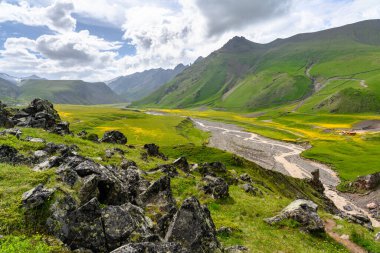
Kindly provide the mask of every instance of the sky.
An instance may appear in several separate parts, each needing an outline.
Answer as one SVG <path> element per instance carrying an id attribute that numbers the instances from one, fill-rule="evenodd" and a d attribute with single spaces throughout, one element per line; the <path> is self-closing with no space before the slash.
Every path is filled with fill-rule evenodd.
<path id="1" fill-rule="evenodd" d="M 87 81 L 105 81 L 123 75 L 154 68 L 173 68 L 180 63 L 191 64 L 200 56 L 204 57 L 221 47 L 234 36 L 243 36 L 252 41 L 259 43 L 267 43 L 278 38 L 284 38 L 300 33 L 317 31 L 369 19 L 380 19 L 380 0 L 192 0 L 28 0 L 0 0 L 0 72 L 20 77 L 34 74 L 49 79 L 81 79 Z"/>

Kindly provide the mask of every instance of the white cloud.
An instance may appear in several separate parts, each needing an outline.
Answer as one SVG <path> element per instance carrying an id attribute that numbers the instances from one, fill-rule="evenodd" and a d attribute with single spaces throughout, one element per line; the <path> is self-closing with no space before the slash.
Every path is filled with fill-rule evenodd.
<path id="1" fill-rule="evenodd" d="M 56 33 L 52 35 L 43 35 L 35 40 L 24 38 L 8 38 L 0 55 L 0 70 L 14 74 L 37 74 L 52 78 L 73 78 L 94 81 L 103 80 L 145 69 L 160 67 L 173 67 L 179 63 L 190 63 L 200 56 L 205 56 L 219 48 L 233 36 L 241 35 L 256 42 L 267 43 L 279 37 L 284 38 L 298 33 L 316 31 L 372 18 L 380 18 L 380 2 L 376 0 L 274 0 L 265 1 L 247 0 L 242 1 L 222 0 L 203 1 L 199 0 L 96 0 L 41 0 L 21 1 L 16 5 L 0 0 L 0 22 L 13 21 L 34 26 L 46 26 Z M 136 55 L 121 57 L 117 52 L 121 45 L 120 42 L 111 42 L 90 34 L 86 31 L 74 32 L 76 21 L 72 14 L 76 17 L 89 19 L 118 28 L 124 32 L 124 44 L 128 41 L 136 47 Z"/>
<path id="2" fill-rule="evenodd" d="M 20 1 L 19 5 L 12 4 L 5 2 L 0 2 L 0 22 L 12 21 L 32 26 L 46 26 L 50 29 L 57 32 L 69 32 L 75 30 L 76 20 L 70 16 L 74 10 L 74 6 L 71 0 L 58 0 L 50 6 L 46 7 L 32 7 L 28 1 Z"/>

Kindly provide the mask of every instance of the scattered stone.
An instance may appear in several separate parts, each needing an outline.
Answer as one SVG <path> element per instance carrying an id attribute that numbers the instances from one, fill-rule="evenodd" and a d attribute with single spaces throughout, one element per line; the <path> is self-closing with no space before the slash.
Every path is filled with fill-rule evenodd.
<path id="1" fill-rule="evenodd" d="M 180 157 L 174 161 L 173 164 L 175 167 L 181 170 L 186 173 L 189 173 L 190 171 L 190 166 L 186 158 L 184 157 Z"/>
<path id="2" fill-rule="evenodd" d="M 224 252 L 227 253 L 236 253 L 247 252 L 249 249 L 247 247 L 240 245 L 236 245 L 234 246 L 228 247 L 224 249 Z"/>
<path id="3" fill-rule="evenodd" d="M 368 209 L 373 210 L 371 209 L 375 209 L 379 206 L 374 202 L 370 202 L 372 203 L 368 203 L 366 206 Z"/>
<path id="4" fill-rule="evenodd" d="M 91 133 L 85 138 L 88 140 L 96 143 L 99 142 L 99 138 L 97 134 Z"/>
<path id="5" fill-rule="evenodd" d="M 176 214 L 172 223 L 165 237 L 165 240 L 171 242 L 176 242 L 180 244 L 191 252 L 221 252 L 221 247 L 216 235 L 215 226 L 211 218 L 210 213 L 206 206 L 202 206 L 195 197 L 190 197 L 184 201 L 182 205 Z"/>
<path id="6" fill-rule="evenodd" d="M 141 243 L 131 243 L 123 246 L 111 252 L 112 253 L 187 253 L 188 251 L 184 249 L 177 243 L 168 242 L 156 243 L 148 242 L 145 242 Z"/>
<path id="7" fill-rule="evenodd" d="M 88 134 L 89 133 L 85 130 L 81 130 L 77 135 L 77 137 L 82 138 L 86 138 L 86 137 Z"/>
<path id="8" fill-rule="evenodd" d="M 292 219 L 296 221 L 300 224 L 302 229 L 309 232 L 320 231 L 324 231 L 324 225 L 322 220 L 319 216 L 317 212 L 318 207 L 314 202 L 307 200 L 301 199 L 297 199 L 290 204 L 282 210 L 280 214 L 271 218 L 263 219 L 269 224 L 276 224 L 286 219 Z"/>
<path id="9" fill-rule="evenodd" d="M 46 189 L 43 184 L 39 184 L 38 186 L 24 193 L 22 197 L 22 202 L 23 206 L 27 209 L 32 209 L 37 207 L 45 203 L 46 200 L 48 200 L 55 190 L 53 189 Z"/>
<path id="10" fill-rule="evenodd" d="M 198 169 L 199 172 L 203 175 L 208 175 L 215 176 L 219 174 L 222 174 L 227 173 L 227 170 L 224 164 L 220 162 L 213 162 L 209 163 L 205 163 L 201 165 Z"/>
<path id="11" fill-rule="evenodd" d="M 16 136 L 17 139 L 21 139 L 20 138 L 22 134 L 22 131 L 20 129 L 16 128 L 9 128 L 11 129 L 6 129 L 0 132 L 0 135 L 11 135 Z"/>
<path id="12" fill-rule="evenodd" d="M 36 138 L 28 136 L 28 137 L 25 138 L 25 141 L 36 143 L 45 143 L 46 141 L 44 139 L 40 138 Z"/>
<path id="13" fill-rule="evenodd" d="M 252 178 L 246 173 L 240 175 L 240 179 L 245 182 L 252 183 Z"/>
<path id="14" fill-rule="evenodd" d="M 167 160 L 167 158 L 164 154 L 159 151 L 159 146 L 155 145 L 157 144 L 151 143 L 153 144 L 146 144 L 144 145 L 144 149 L 145 149 L 148 155 L 149 156 L 158 157 L 164 160 Z"/>
<path id="15" fill-rule="evenodd" d="M 228 236 L 232 234 L 232 229 L 229 227 L 221 226 L 223 227 L 221 227 L 217 230 L 217 234 L 220 235 Z"/>
<path id="16" fill-rule="evenodd" d="M 58 179 L 72 187 L 73 187 L 78 180 L 79 180 L 79 176 L 78 175 L 75 171 L 71 169 L 59 167 L 56 171 L 57 176 L 58 174 Z"/>
<path id="17" fill-rule="evenodd" d="M 342 207 L 344 208 L 343 209 L 347 211 L 353 211 L 353 209 L 350 205 L 346 205 Z"/>
<path id="18" fill-rule="evenodd" d="M 345 214 L 349 221 L 356 223 L 363 226 L 372 231 L 373 231 L 372 223 L 368 216 L 367 216 L 363 214 L 356 213 L 354 214 Z"/>
<path id="19" fill-rule="evenodd" d="M 107 157 L 108 159 L 113 157 L 115 154 L 116 153 L 117 153 L 122 157 L 125 153 L 126 152 L 121 149 L 117 148 L 112 148 L 114 149 L 107 149 L 105 152 L 106 159 Z"/>
<path id="20" fill-rule="evenodd" d="M 136 162 L 135 162 L 131 160 L 126 160 L 124 159 L 120 165 L 121 169 L 125 170 L 132 166 L 134 167 L 138 167 L 137 166 Z"/>
<path id="21" fill-rule="evenodd" d="M 33 155 L 35 158 L 40 159 L 46 158 L 48 155 L 48 153 L 46 151 L 42 150 L 38 150 L 34 152 Z"/>
<path id="22" fill-rule="evenodd" d="M 99 140 L 101 141 L 99 142 L 109 143 L 125 145 L 127 143 L 127 139 L 124 134 L 118 131 L 109 131 L 105 132 L 103 138 Z"/>
<path id="23" fill-rule="evenodd" d="M 344 240 L 349 240 L 350 238 L 350 236 L 346 234 L 344 234 L 339 237 Z"/>
<path id="24" fill-rule="evenodd" d="M 169 177 L 173 178 L 179 175 L 177 170 L 175 166 L 171 164 L 167 164 L 163 165 L 160 165 L 148 171 L 151 173 L 162 172 L 168 175 Z"/>
<path id="25" fill-rule="evenodd" d="M 202 179 L 207 183 L 205 184 L 207 185 L 203 186 L 203 190 L 206 194 L 210 194 L 212 195 L 214 199 L 219 199 L 229 197 L 229 187 L 227 183 L 222 178 L 214 177 L 208 175 Z"/>
<path id="26" fill-rule="evenodd" d="M 94 174 L 93 174 L 83 178 L 83 182 L 78 194 L 79 199 L 81 203 L 85 203 L 89 201 L 93 198 L 94 198 L 98 197 L 99 193 L 98 186 L 98 176 Z"/>
<path id="27" fill-rule="evenodd" d="M 62 159 L 61 157 L 53 156 L 35 166 L 33 169 L 33 171 L 44 171 L 51 168 L 56 167 L 57 167 L 62 163 Z"/>
<path id="28" fill-rule="evenodd" d="M 251 185 L 253 184 L 248 183 L 241 186 L 241 188 L 246 192 L 255 196 L 263 195 L 263 193 L 257 188 L 253 186 Z"/>

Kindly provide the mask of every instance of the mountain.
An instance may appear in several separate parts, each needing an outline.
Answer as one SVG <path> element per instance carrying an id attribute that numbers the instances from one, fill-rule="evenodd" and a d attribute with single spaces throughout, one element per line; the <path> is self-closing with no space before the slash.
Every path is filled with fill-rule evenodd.
<path id="1" fill-rule="evenodd" d="M 19 100 L 27 101 L 37 97 L 47 99 L 55 103 L 68 104 L 81 104 L 85 105 L 96 104 L 107 104 L 123 102 L 105 83 L 90 83 L 78 80 L 63 81 L 59 80 L 27 80 L 22 82 L 22 86 L 20 88 L 20 94 L 18 97 Z"/>
<path id="2" fill-rule="evenodd" d="M 7 81 L 12 83 L 15 84 L 19 83 L 22 79 L 22 78 L 15 77 L 4 73 L 0 73 L 0 78 Z"/>
<path id="3" fill-rule="evenodd" d="M 20 88 L 10 80 L 1 78 L 4 77 L 3 74 L 2 74 L 0 78 L 0 99 L 3 100 L 14 100 L 18 96 L 20 92 Z"/>
<path id="4" fill-rule="evenodd" d="M 260 44 L 252 42 L 242 37 L 234 37 L 220 49 L 212 53 L 206 58 L 198 60 L 191 66 L 178 75 L 172 80 L 147 97 L 132 104 L 139 106 L 164 107 L 171 108 L 185 108 L 201 106 L 207 106 L 215 108 L 240 111 L 253 111 L 273 107 L 291 104 L 295 110 L 303 112 L 330 112 L 334 113 L 369 112 L 380 112 L 380 66 L 378 62 L 380 55 L 380 20 L 369 20 L 357 23 L 318 32 L 301 34 L 285 39 L 279 39 L 267 44 Z"/>
<path id="5" fill-rule="evenodd" d="M 142 72 L 135 73 L 131 75 L 119 77 L 108 82 L 106 82 L 111 89 L 122 97 L 129 101 L 133 101 L 141 99 L 150 94 L 159 88 L 166 83 L 170 81 L 177 75 L 188 67 L 184 65 L 180 64 L 173 69 L 153 69 Z"/>

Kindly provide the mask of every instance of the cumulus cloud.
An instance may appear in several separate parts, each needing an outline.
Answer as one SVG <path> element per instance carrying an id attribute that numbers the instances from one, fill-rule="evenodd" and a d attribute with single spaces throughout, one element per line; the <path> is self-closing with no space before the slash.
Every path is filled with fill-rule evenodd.
<path id="1" fill-rule="evenodd" d="M 32 7 L 28 1 L 20 1 L 18 5 L 9 3 L 5 1 L 0 1 L 0 22 L 12 21 L 32 26 L 46 26 L 50 29 L 57 32 L 69 32 L 75 30 L 76 21 L 71 15 L 74 9 L 74 5 L 73 5 L 71 0 L 56 0 L 51 6 L 45 7 Z"/>
<path id="2" fill-rule="evenodd" d="M 292 0 L 268 0 L 264 1 L 260 0 L 239 0 L 238 2 L 235 0 L 195 0 L 198 6 L 206 18 L 208 23 L 208 30 L 210 35 L 217 35 L 233 29 L 240 29 L 258 22 L 269 20 L 280 16 L 288 12 Z"/>

